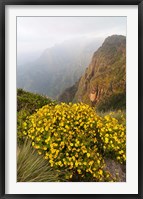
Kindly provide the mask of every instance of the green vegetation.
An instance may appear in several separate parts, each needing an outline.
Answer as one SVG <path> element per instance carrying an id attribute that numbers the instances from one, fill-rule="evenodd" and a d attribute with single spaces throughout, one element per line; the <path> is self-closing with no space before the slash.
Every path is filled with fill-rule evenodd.
<path id="1" fill-rule="evenodd" d="M 38 109 L 47 104 L 52 102 L 51 99 L 50 99 L 45 96 L 40 95 L 35 93 L 36 94 L 29 92 L 25 91 L 22 89 L 17 89 L 17 111 L 20 112 L 22 110 L 28 111 L 31 115 L 36 109 Z"/>
<path id="2" fill-rule="evenodd" d="M 37 94 L 32 93 L 25 91 L 22 89 L 17 89 L 17 139 L 19 144 L 24 142 L 24 138 L 22 134 L 22 125 L 26 118 L 33 113 L 37 111 L 36 110 L 47 104 L 52 102 L 54 104 L 56 104 L 56 102 L 54 100 L 53 102 L 48 98 L 44 96 Z"/>
<path id="3" fill-rule="evenodd" d="M 118 120 L 119 124 L 124 124 L 122 125 L 126 126 L 126 111 L 124 110 L 116 110 L 118 111 L 113 111 L 101 112 L 97 111 L 97 114 L 102 117 L 106 116 L 107 115 L 112 115 L 112 117 Z"/>
<path id="4" fill-rule="evenodd" d="M 18 154 L 17 159 L 18 169 L 17 173 L 18 177 L 18 181 L 86 181 L 97 181 L 95 182 L 104 181 L 118 181 L 106 168 L 104 158 L 110 158 L 122 164 L 126 164 L 126 141 L 125 118 L 125 114 L 121 111 L 109 113 L 97 113 L 94 109 L 83 103 L 73 104 L 72 103 L 66 104 L 64 103 L 58 104 L 48 99 L 47 104 L 38 109 L 37 110 L 36 105 L 32 105 L 32 101 L 30 106 L 35 106 L 35 110 L 31 115 L 26 108 L 27 100 L 20 101 L 20 107 L 24 107 L 18 112 Z M 21 91 L 25 97 L 25 99 L 30 96 L 36 95 L 28 92 Z M 41 95 L 41 104 L 42 105 L 44 99 Z M 35 173 L 41 169 L 42 171 Z"/>
<path id="5" fill-rule="evenodd" d="M 20 182 L 56 182 L 61 180 L 59 174 L 60 173 L 55 170 L 53 170 L 50 166 L 49 162 L 43 158 L 44 157 L 38 155 L 37 153 L 32 147 L 30 142 L 25 141 L 23 145 L 19 147 L 18 146 L 17 155 L 17 181 Z"/>
<path id="6" fill-rule="evenodd" d="M 126 108 L 126 93 L 124 92 L 125 93 L 112 94 L 111 96 L 103 98 L 98 104 L 98 111 L 103 112 L 101 111 L 106 112 L 109 110 L 125 110 Z"/>

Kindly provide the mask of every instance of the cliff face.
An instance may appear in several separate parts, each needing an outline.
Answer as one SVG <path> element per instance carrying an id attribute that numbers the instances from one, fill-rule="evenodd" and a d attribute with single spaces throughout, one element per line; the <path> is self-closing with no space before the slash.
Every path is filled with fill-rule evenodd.
<path id="1" fill-rule="evenodd" d="M 94 105 L 100 108 L 101 106 L 104 110 L 104 106 L 109 106 L 109 108 L 114 109 L 122 107 L 125 108 L 126 104 L 126 37 L 124 36 L 118 35 L 114 35 L 105 39 L 104 43 L 102 45 L 94 54 L 92 58 L 92 60 L 85 72 L 80 79 L 79 83 L 78 84 L 77 91 L 75 92 L 74 101 L 80 101 L 85 103 Z"/>
<path id="2" fill-rule="evenodd" d="M 75 96 L 75 100 L 80 101 L 87 103 L 91 103 L 92 100 L 97 106 L 103 105 L 107 100 L 107 102 L 113 100 L 112 98 L 119 98 L 119 102 L 122 95 L 125 99 L 126 85 L 126 38 L 123 36 L 118 35 L 114 35 L 109 37 L 104 41 L 104 42 L 102 46 L 94 53 L 92 60 L 81 79 L 76 93 Z M 124 104 L 125 106 L 125 102 L 123 102 Z"/>

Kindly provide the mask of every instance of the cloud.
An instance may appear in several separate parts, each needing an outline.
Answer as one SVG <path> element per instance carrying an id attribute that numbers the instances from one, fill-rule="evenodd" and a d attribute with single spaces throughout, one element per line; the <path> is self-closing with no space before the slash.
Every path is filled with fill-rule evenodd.
<path id="1" fill-rule="evenodd" d="M 104 38 L 110 35 L 115 34 L 119 34 L 126 35 L 126 17 L 18 17 L 17 20 L 17 42 L 18 54 L 20 53 L 21 54 L 26 52 L 29 53 L 40 50 L 43 50 L 56 44 L 56 43 L 60 43 L 71 38 L 86 36 L 87 37 L 102 37 Z"/>

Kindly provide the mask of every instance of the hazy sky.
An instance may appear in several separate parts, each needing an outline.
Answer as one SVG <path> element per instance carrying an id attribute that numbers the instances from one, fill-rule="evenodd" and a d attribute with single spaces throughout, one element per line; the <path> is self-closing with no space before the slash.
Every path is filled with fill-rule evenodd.
<path id="1" fill-rule="evenodd" d="M 104 38 L 113 34 L 119 34 L 126 35 L 126 17 L 18 17 L 17 20 L 17 45 L 18 55 L 26 53 L 31 53 L 43 51 L 43 50 L 56 44 L 57 43 L 61 43 L 65 40 L 68 40 L 75 37 L 79 37 L 83 36 L 90 37 L 100 37 Z"/>

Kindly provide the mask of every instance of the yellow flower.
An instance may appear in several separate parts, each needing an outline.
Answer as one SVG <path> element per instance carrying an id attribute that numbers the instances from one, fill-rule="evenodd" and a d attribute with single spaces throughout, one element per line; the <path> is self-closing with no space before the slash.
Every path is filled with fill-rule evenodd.
<path id="1" fill-rule="evenodd" d="M 76 168 L 78 166 L 78 162 L 76 160 L 75 164 Z"/>
<path id="2" fill-rule="evenodd" d="M 38 151 L 38 154 L 41 155 L 43 153 L 40 151 Z"/>
<path id="3" fill-rule="evenodd" d="M 101 175 L 103 174 L 103 171 L 100 169 L 98 173 Z"/>
<path id="4" fill-rule="evenodd" d="M 58 135 L 58 133 L 54 133 L 54 136 L 57 137 Z"/>
<path id="5" fill-rule="evenodd" d="M 107 138 L 105 138 L 105 143 L 108 143 L 109 139 Z"/>
<path id="6" fill-rule="evenodd" d="M 90 157 L 90 153 L 87 153 L 87 157 Z"/>
<path id="7" fill-rule="evenodd" d="M 72 174 L 71 173 L 70 178 L 72 178 Z"/>
<path id="8" fill-rule="evenodd" d="M 23 126 L 26 127 L 27 125 L 26 121 L 25 123 L 24 121 Z"/>
<path id="9" fill-rule="evenodd" d="M 47 150 L 47 147 L 45 146 L 44 145 L 43 150 Z"/>
<path id="10" fill-rule="evenodd" d="M 64 127 L 67 129 L 69 129 L 69 126 L 67 125 Z"/>
<path id="11" fill-rule="evenodd" d="M 97 163 L 100 164 L 100 160 L 97 160 Z"/>
<path id="12" fill-rule="evenodd" d="M 81 170 L 79 169 L 76 171 L 80 174 L 81 174 Z"/>
<path id="13" fill-rule="evenodd" d="M 36 143 L 32 142 L 32 146 L 36 145 L 34 144 Z"/>
<path id="14" fill-rule="evenodd" d="M 35 145 L 34 147 L 35 149 L 39 149 L 41 147 L 39 145 Z"/>
<path id="15" fill-rule="evenodd" d="M 39 137 L 35 139 L 38 141 L 40 141 L 40 137 Z"/>
<path id="16" fill-rule="evenodd" d="M 89 165 L 91 165 L 95 162 L 93 160 L 89 162 Z"/>

